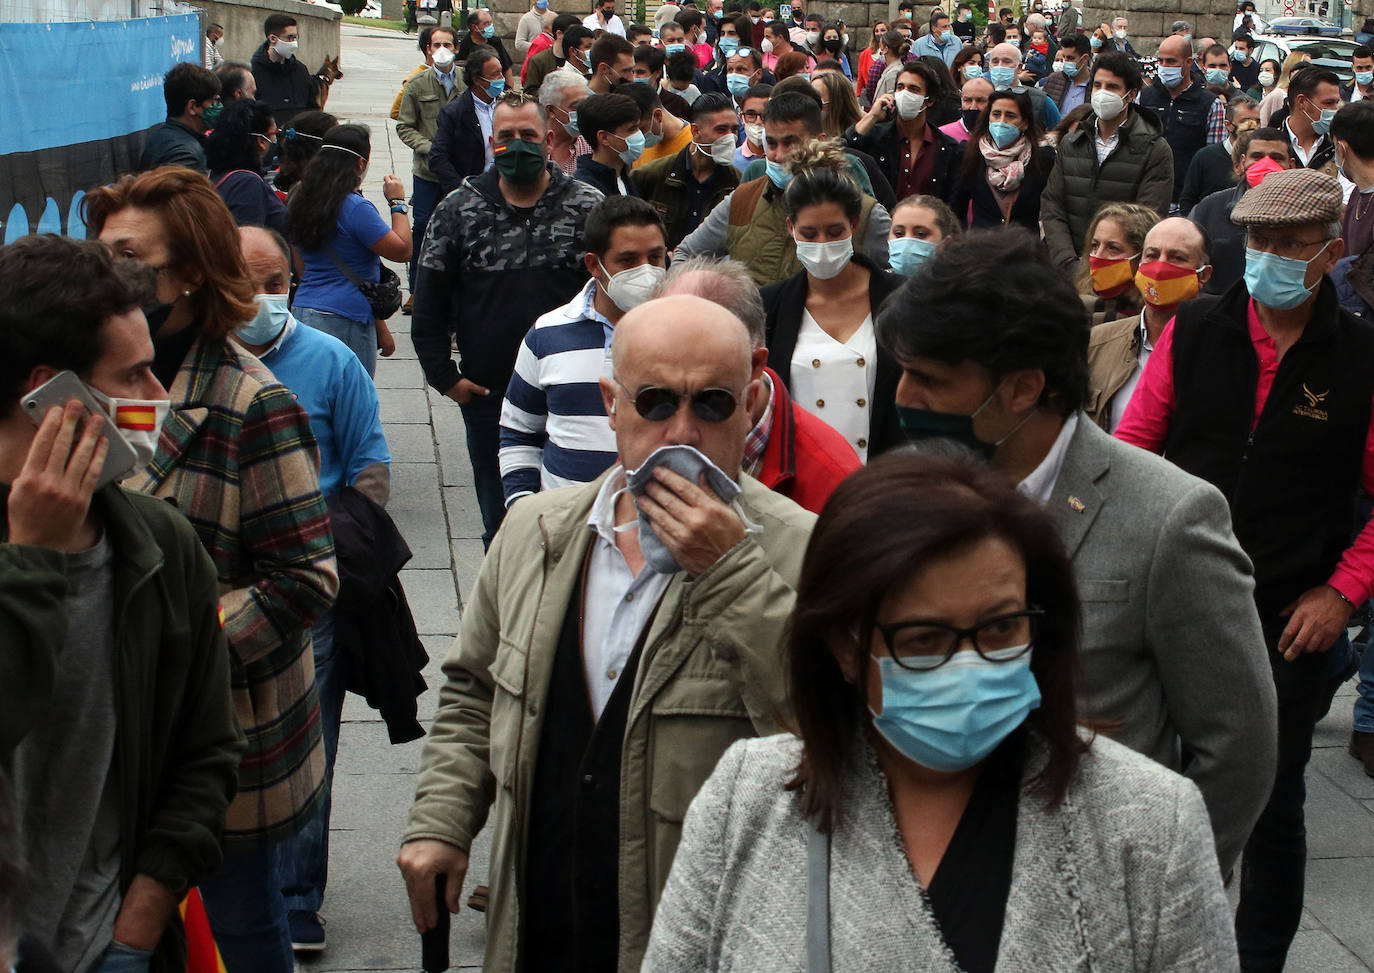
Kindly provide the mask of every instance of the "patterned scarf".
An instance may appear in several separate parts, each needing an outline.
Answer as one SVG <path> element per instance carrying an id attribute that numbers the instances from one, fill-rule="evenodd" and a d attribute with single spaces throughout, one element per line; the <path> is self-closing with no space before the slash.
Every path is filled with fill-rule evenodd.
<path id="1" fill-rule="evenodd" d="M 1001 193 L 1010 193 L 1018 189 L 1024 177 L 1026 167 L 1031 157 L 1033 149 L 1029 139 L 1023 136 L 1011 146 L 1005 149 L 998 148 L 989 136 L 985 135 L 980 138 L 979 147 L 987 166 L 987 179 L 993 189 Z"/>

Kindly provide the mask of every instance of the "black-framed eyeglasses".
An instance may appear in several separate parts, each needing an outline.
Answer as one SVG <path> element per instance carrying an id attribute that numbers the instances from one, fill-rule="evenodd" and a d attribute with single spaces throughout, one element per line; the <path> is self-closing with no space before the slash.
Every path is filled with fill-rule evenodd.
<path id="1" fill-rule="evenodd" d="M 692 413 L 701 420 L 713 423 L 725 421 L 733 415 L 738 406 L 738 398 L 735 393 L 723 388 L 705 388 L 685 395 L 675 390 L 652 386 L 643 386 L 635 393 L 617 379 L 616 382 L 631 400 L 640 416 L 648 421 L 659 422 L 666 421 L 676 415 L 684 398 L 688 399 Z"/>
<path id="2" fill-rule="evenodd" d="M 983 659 L 992 662 L 1007 662 L 1024 656 L 1034 644 L 1045 611 L 1033 607 L 1025 610 L 992 617 L 970 628 L 961 628 L 934 621 L 918 620 L 877 625 L 892 658 L 903 668 L 916 671 L 935 669 L 946 663 L 966 640 Z"/>

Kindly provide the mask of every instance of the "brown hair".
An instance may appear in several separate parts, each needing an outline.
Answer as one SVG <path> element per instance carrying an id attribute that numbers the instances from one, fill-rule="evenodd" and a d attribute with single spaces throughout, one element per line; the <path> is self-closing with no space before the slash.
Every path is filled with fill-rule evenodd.
<path id="1" fill-rule="evenodd" d="M 113 185 L 91 190 L 82 201 L 82 214 L 87 227 L 98 236 L 110 216 L 129 208 L 155 212 L 162 223 L 169 260 L 166 268 L 197 287 L 192 298 L 198 302 L 199 333 L 223 338 L 256 314 L 255 289 L 241 254 L 238 231 L 231 213 L 205 176 L 184 167 L 165 166 L 137 175 L 126 175 Z"/>
<path id="2" fill-rule="evenodd" d="M 1062 801 L 1088 746 L 1077 730 L 1075 695 L 1080 637 L 1080 609 L 1072 565 L 1050 516 L 996 473 L 966 454 L 952 455 L 907 448 L 886 453 L 844 480 L 824 507 L 808 543 L 784 649 L 790 698 L 804 752 L 790 788 L 801 788 L 801 808 L 824 831 L 833 831 L 841 823 L 843 783 L 856 738 L 872 722 L 868 706 L 869 650 L 880 603 L 931 559 L 955 554 L 986 538 L 1000 538 L 1019 552 L 1025 561 L 1028 603 L 1044 611 L 1029 662 L 1043 699 L 1025 723 L 1038 732 L 1050 752 L 1048 762 L 1033 780 L 1053 804 Z M 834 654 L 848 651 L 857 682 L 848 682 Z"/>
<path id="3" fill-rule="evenodd" d="M 1092 285 L 1090 265 L 1087 258 L 1091 250 L 1093 236 L 1104 219 L 1109 219 L 1118 224 L 1138 262 L 1146 235 L 1160 220 L 1159 214 L 1151 208 L 1140 204 L 1115 201 L 1102 204 L 1095 213 L 1085 233 L 1084 242 L 1077 281 L 1079 293 L 1085 296 L 1096 296 Z M 1133 281 L 1116 300 L 1138 305 L 1140 301 L 1139 293 Z"/>
<path id="4" fill-rule="evenodd" d="M 827 90 L 828 104 L 823 102 L 822 115 L 823 130 L 829 135 L 838 138 L 851 126 L 857 123 L 863 115 L 854 92 L 854 86 L 840 72 L 827 72 L 816 77 L 812 81 L 821 83 Z"/>
<path id="5" fill-rule="evenodd" d="M 777 60 L 773 71 L 775 78 L 780 82 L 785 79 L 806 72 L 810 61 L 809 56 L 796 49 L 780 56 Z"/>

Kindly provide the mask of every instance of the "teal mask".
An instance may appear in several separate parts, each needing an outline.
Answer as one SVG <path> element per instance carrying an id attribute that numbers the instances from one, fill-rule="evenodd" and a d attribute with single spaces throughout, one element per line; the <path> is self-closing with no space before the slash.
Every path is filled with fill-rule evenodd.
<path id="1" fill-rule="evenodd" d="M 1306 286 L 1305 281 L 1309 264 L 1323 253 L 1329 245 L 1330 241 L 1308 261 L 1288 258 L 1247 247 L 1244 280 L 1251 297 L 1258 303 L 1266 307 L 1282 310 L 1292 309 L 1302 304 L 1311 296 L 1312 290 Z"/>
<path id="2" fill-rule="evenodd" d="M 913 237 L 900 237 L 888 241 L 889 262 L 892 270 L 899 275 L 906 277 L 913 276 L 918 270 L 932 259 L 937 248 L 933 242 Z"/>
<path id="3" fill-rule="evenodd" d="M 766 173 L 770 180 L 777 189 L 782 190 L 786 188 L 792 177 L 791 173 L 782 165 L 771 160 L 766 160 Z"/>
<path id="4" fill-rule="evenodd" d="M 258 310 L 254 318 L 237 328 L 235 334 L 245 344 L 256 346 L 268 345 L 275 341 L 286 326 L 290 315 L 288 306 L 289 294 L 259 294 L 254 297 L 258 305 Z"/>

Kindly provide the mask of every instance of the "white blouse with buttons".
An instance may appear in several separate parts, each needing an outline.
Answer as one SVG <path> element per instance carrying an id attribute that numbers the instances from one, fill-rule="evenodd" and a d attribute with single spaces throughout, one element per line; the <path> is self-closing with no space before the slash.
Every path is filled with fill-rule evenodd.
<path id="1" fill-rule="evenodd" d="M 790 390 L 795 403 L 839 431 L 856 450 L 862 462 L 867 460 L 871 402 L 876 378 L 877 343 L 871 312 L 847 341 L 841 343 L 824 331 L 808 311 L 803 309 L 801 325 L 791 363 Z"/>

